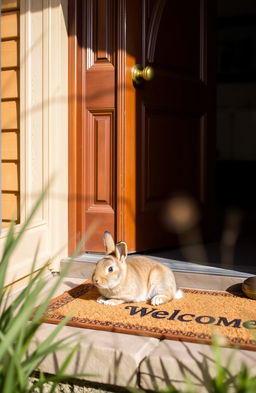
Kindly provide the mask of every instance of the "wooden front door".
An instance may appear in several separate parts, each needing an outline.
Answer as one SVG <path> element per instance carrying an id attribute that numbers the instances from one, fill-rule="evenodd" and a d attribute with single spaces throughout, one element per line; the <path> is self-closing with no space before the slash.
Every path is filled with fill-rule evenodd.
<path id="1" fill-rule="evenodd" d="M 70 1 L 70 93 L 76 98 L 70 107 L 70 238 L 73 242 L 87 231 L 92 222 L 96 223 L 97 228 L 86 244 L 86 251 L 102 251 L 102 232 L 109 229 L 117 240 L 127 240 L 130 252 L 175 245 L 176 239 L 167 228 L 164 219 L 166 204 L 170 197 L 178 193 L 185 193 L 200 202 L 206 213 L 211 205 L 214 155 L 214 100 L 211 33 L 214 10 L 209 8 L 210 0 L 132 0 L 117 0 L 79 1 Z M 137 86 L 132 83 L 131 71 L 134 64 L 151 65 L 155 71 L 154 79 Z"/>
<path id="2" fill-rule="evenodd" d="M 131 1 L 127 3 L 127 38 L 127 98 L 127 121 L 133 122 L 131 127 L 127 124 L 126 133 L 133 132 L 130 138 L 135 146 L 132 173 L 136 174 L 133 185 L 136 190 L 134 205 L 136 227 L 133 236 L 134 248 L 141 250 L 175 245 L 176 239 L 165 223 L 167 202 L 173 196 L 179 194 L 194 198 L 205 211 L 209 210 L 213 173 L 209 171 L 214 159 L 214 113 L 213 62 L 209 62 L 212 55 L 212 28 L 210 24 L 214 19 L 213 9 L 209 9 L 210 0 L 151 0 L 147 1 Z M 138 62 L 144 67 L 150 65 L 155 69 L 155 76 L 152 81 L 146 81 L 137 87 L 133 87 L 130 76 L 131 67 Z"/>

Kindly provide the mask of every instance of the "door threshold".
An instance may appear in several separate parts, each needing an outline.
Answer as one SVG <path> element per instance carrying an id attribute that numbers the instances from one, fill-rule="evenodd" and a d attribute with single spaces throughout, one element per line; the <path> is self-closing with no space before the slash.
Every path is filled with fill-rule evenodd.
<path id="1" fill-rule="evenodd" d="M 166 265 L 174 271 L 176 272 L 189 273 L 203 274 L 212 275 L 225 276 L 247 278 L 253 276 L 253 272 L 244 272 L 242 267 L 236 266 L 236 270 L 232 267 L 221 268 L 217 266 L 189 262 L 154 256 L 148 255 L 143 254 L 143 256 L 149 257 L 158 261 Z M 76 270 L 81 270 L 86 271 L 86 267 L 91 272 L 98 260 L 102 258 L 104 254 L 96 253 L 84 253 L 78 257 L 71 259 L 72 258 L 66 258 L 61 261 L 61 265 L 69 262 L 72 260 L 72 264 L 71 271 Z M 133 254 L 129 256 L 134 257 L 142 254 Z"/>

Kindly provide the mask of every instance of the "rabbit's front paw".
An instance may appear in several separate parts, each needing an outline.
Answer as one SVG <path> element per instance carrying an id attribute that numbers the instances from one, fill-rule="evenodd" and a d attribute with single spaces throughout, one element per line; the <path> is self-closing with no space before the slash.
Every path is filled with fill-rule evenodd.
<path id="1" fill-rule="evenodd" d="M 109 305 L 113 306 L 114 305 L 122 304 L 124 301 L 120 299 L 108 299 L 102 296 L 98 298 L 97 301 L 98 302 L 102 304 Z"/>
<path id="2" fill-rule="evenodd" d="M 101 296 L 97 298 L 97 302 L 102 304 L 106 304 L 106 302 L 108 299 L 103 296 Z"/>
<path id="3" fill-rule="evenodd" d="M 155 306 L 165 303 L 166 303 L 170 300 L 169 299 L 167 296 L 163 295 L 158 295 L 154 296 L 151 300 L 151 304 Z"/>

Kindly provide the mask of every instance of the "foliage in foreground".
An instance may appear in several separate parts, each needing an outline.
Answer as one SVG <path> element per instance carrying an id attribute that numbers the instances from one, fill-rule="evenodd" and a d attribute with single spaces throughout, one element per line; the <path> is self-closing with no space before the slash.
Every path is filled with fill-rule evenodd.
<path id="1" fill-rule="evenodd" d="M 15 226 L 13 222 L 9 228 L 0 262 L 0 389 L 1 393 L 27 393 L 36 390 L 41 393 L 46 383 L 52 382 L 49 392 L 53 393 L 58 382 L 71 378 L 77 377 L 80 375 L 65 375 L 65 371 L 72 358 L 73 355 L 77 348 L 70 336 L 63 339 L 55 340 L 62 327 L 68 322 L 69 316 L 56 326 L 52 332 L 43 342 L 35 342 L 35 337 L 42 323 L 43 316 L 48 306 L 51 299 L 66 273 L 66 269 L 62 272 L 51 289 L 46 294 L 42 294 L 46 284 L 45 276 L 47 265 L 33 276 L 31 276 L 29 283 L 9 305 L 8 298 L 6 289 L 4 287 L 5 279 L 10 259 L 12 255 L 34 216 L 47 190 L 46 190 L 35 205 L 26 221 L 22 226 L 18 234 L 15 234 Z M 29 383 L 29 378 L 42 361 L 46 356 L 62 349 L 68 349 L 68 355 L 54 376 L 46 376 L 42 373 L 37 381 Z M 40 305 L 35 309 L 39 302 L 40 298 Z M 35 265 L 36 255 L 33 265 Z"/>
<path id="2" fill-rule="evenodd" d="M 202 381 L 206 391 L 210 393 L 256 393 L 256 375 L 252 376 L 248 366 L 241 364 L 236 375 L 232 374 L 230 370 L 231 363 L 235 361 L 233 354 L 228 358 L 225 367 L 223 363 L 222 349 L 216 338 L 212 344 L 212 348 L 214 357 L 213 359 L 214 365 L 213 369 L 215 370 L 214 376 L 210 376 L 210 373 L 207 373 Z M 172 385 L 168 389 L 160 391 L 160 393 L 197 393 L 198 391 L 197 387 L 191 382 L 189 376 L 184 376 L 186 383 L 186 388 L 182 390 L 177 389 Z M 211 366 L 205 357 L 202 367 L 205 370 Z"/>
<path id="3" fill-rule="evenodd" d="M 197 363 L 198 371 L 197 376 L 193 371 L 188 369 L 185 363 L 177 361 L 182 371 L 183 378 L 185 387 L 181 389 L 171 385 L 166 389 L 161 390 L 156 387 L 154 391 L 158 393 L 197 393 L 203 389 L 204 392 L 211 393 L 256 393 L 256 376 L 255 369 L 250 370 L 248 366 L 242 363 L 237 365 L 237 372 L 231 371 L 231 366 L 236 360 L 235 356 L 236 352 L 231 354 L 227 359 L 223 356 L 223 349 L 221 345 L 223 345 L 225 341 L 224 337 L 215 336 L 211 347 L 213 354 L 213 360 L 205 355 L 204 354 L 201 362 L 193 357 L 193 353 L 186 356 L 192 356 Z M 132 393 L 145 393 L 147 392 L 141 389 L 131 388 L 128 390 Z M 193 381 L 199 382 L 197 386 Z M 226 360 L 225 365 L 223 364 L 225 358 Z M 210 368 L 214 372 L 210 373 Z M 192 381 L 191 374 L 194 377 Z"/>
<path id="4" fill-rule="evenodd" d="M 31 351 L 31 345 L 35 341 L 35 337 L 42 323 L 42 319 L 51 299 L 66 273 L 65 269 L 52 288 L 41 298 L 43 290 L 46 284 L 45 274 L 47 265 L 32 277 L 28 284 L 12 302 L 8 305 L 4 286 L 6 274 L 10 258 L 32 220 L 34 215 L 44 196 L 43 194 L 36 204 L 27 220 L 23 225 L 19 233 L 15 234 L 15 227 L 13 222 L 10 226 L 0 261 L 0 393 L 22 393 L 43 392 L 46 386 L 48 392 L 53 393 L 58 383 L 82 376 L 78 374 L 68 375 L 65 372 L 78 346 L 72 342 L 73 335 L 56 341 L 57 335 L 70 318 L 68 317 L 57 325 L 45 341 L 36 343 Z M 221 349 L 216 342 L 213 347 L 215 371 L 215 377 L 208 376 L 202 381 L 208 393 L 227 393 L 231 392 L 242 393 L 256 393 L 256 376 L 252 376 L 246 366 L 242 365 L 236 375 L 231 375 L 230 368 L 231 359 L 229 359 L 226 366 L 222 365 Z M 29 379 L 45 357 L 69 346 L 69 354 L 54 375 L 45 375 L 41 372 L 38 379 Z M 172 386 L 160 393 L 197 393 L 197 388 L 190 380 L 189 376 L 183 375 L 186 382 L 186 389 L 180 390 Z M 128 389 L 132 392 L 143 392 L 136 389 Z M 40 306 L 35 310 L 39 298 L 40 296 Z M 36 260 L 36 254 L 34 264 Z"/>

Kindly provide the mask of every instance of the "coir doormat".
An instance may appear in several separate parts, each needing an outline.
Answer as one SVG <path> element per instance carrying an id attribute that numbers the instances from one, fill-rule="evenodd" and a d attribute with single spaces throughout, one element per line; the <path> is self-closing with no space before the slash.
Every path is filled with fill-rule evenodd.
<path id="1" fill-rule="evenodd" d="M 96 300 L 99 295 L 97 290 L 89 280 L 52 300 L 48 309 L 45 322 L 57 323 L 72 311 L 73 315 L 68 324 L 72 326 L 155 337 L 162 339 L 169 339 L 205 343 L 210 343 L 214 334 L 219 334 L 226 337 L 226 346 L 238 346 L 243 349 L 256 350 L 256 301 L 244 297 L 239 290 L 235 292 L 216 291 L 193 289 L 183 289 L 184 297 L 159 306 L 152 306 L 150 302 L 132 303 L 127 303 L 116 306 L 109 306 L 97 303 Z"/>

